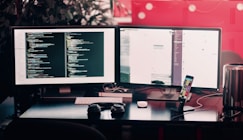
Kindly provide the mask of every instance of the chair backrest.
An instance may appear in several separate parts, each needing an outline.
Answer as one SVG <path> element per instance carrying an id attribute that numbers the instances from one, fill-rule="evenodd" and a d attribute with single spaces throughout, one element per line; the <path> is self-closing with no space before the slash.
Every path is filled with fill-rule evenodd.
<path id="1" fill-rule="evenodd" d="M 3 135 L 4 139 L 5 140 L 15 140 L 16 138 L 24 140 L 75 140 L 73 139 L 82 140 L 106 140 L 106 137 L 97 129 L 93 127 L 83 124 L 67 121 L 50 119 L 52 120 L 46 119 L 18 119 L 20 118 L 13 120 L 6 128 Z"/>

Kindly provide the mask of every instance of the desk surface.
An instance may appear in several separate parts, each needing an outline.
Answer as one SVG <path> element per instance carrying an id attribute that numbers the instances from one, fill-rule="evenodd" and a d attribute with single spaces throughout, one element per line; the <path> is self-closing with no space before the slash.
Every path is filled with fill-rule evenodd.
<path id="1" fill-rule="evenodd" d="M 137 103 L 128 103 L 127 102 L 125 110 L 126 109 L 125 113 L 120 119 L 112 118 L 110 110 L 105 110 L 101 112 L 100 120 L 118 120 L 126 122 L 130 122 L 135 121 L 145 122 L 149 121 L 152 122 L 165 121 L 169 121 L 174 120 L 178 118 L 183 117 L 183 115 L 172 115 L 172 114 L 171 110 L 167 107 L 165 107 L 166 102 L 158 101 L 149 101 L 148 103 L 148 107 L 146 108 L 138 108 L 136 104 Z M 67 103 L 52 103 L 38 104 L 34 105 L 21 115 L 20 118 L 35 118 L 66 119 L 74 119 L 87 120 L 88 118 L 87 111 L 88 105 L 78 105 L 71 102 Z M 218 112 L 213 110 L 202 110 L 198 111 L 184 112 L 184 120 L 187 121 L 211 121 L 215 122 L 218 121 Z"/>

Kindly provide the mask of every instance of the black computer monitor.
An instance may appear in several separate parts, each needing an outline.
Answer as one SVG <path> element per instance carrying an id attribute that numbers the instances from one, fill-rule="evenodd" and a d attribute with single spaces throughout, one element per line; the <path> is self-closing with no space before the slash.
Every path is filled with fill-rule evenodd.
<path id="1" fill-rule="evenodd" d="M 115 82 L 115 60 L 116 26 L 57 26 L 53 27 L 49 26 L 30 26 L 26 27 L 22 26 L 18 26 L 12 27 L 12 32 L 14 52 L 14 57 L 15 81 L 15 85 L 61 85 L 66 84 L 64 85 L 111 83 Z"/>
<path id="2" fill-rule="evenodd" d="M 190 75 L 194 76 L 194 81 L 191 89 L 207 89 L 218 90 L 219 88 L 220 57 L 221 41 L 221 28 L 204 28 L 182 27 L 138 26 L 119 26 L 120 62 L 120 84 L 127 85 L 156 85 L 168 87 L 182 87 L 185 75 Z"/>

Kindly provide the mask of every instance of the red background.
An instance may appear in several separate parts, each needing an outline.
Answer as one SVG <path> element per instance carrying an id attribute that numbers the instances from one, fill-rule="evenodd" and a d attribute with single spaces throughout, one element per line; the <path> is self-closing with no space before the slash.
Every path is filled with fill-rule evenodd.
<path id="1" fill-rule="evenodd" d="M 127 6 L 125 8 L 131 8 L 131 22 L 128 24 L 139 25 L 144 25 L 167 26 L 178 26 L 201 27 L 218 27 L 222 29 L 222 51 L 232 51 L 234 56 L 238 58 L 243 58 L 243 10 L 237 10 L 237 4 L 243 4 L 243 0 L 239 1 L 207 0 L 120 0 L 120 2 Z M 188 9 L 190 5 L 194 5 L 196 8 L 196 10 L 192 12 Z M 146 9 L 146 6 L 148 3 L 152 5 L 152 10 Z M 137 16 L 142 12 L 146 16 L 142 19 Z M 230 58 L 232 59 L 227 61 L 241 62 L 241 60 Z M 225 59 L 230 59 L 229 57 Z"/>
<path id="2" fill-rule="evenodd" d="M 118 24 L 144 25 L 159 26 L 171 26 L 194 27 L 214 27 L 221 28 L 222 32 L 221 39 L 220 80 L 220 89 L 222 88 L 223 70 L 223 65 L 227 63 L 243 63 L 243 0 L 185 0 L 117 0 L 122 4 L 131 11 L 130 19 L 129 22 L 121 23 Z M 190 4 L 196 7 L 194 11 L 189 10 Z M 142 12 L 144 18 L 139 18 L 139 16 Z M 150 4 L 150 9 L 145 7 Z M 241 4 L 241 9 L 236 7 Z M 115 7 L 114 10 L 118 10 Z"/>

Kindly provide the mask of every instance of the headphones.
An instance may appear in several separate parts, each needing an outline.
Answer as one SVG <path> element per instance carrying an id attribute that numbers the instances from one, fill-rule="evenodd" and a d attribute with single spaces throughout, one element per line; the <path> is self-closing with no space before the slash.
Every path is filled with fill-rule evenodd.
<path id="1" fill-rule="evenodd" d="M 122 116 L 124 114 L 125 110 L 125 104 L 123 103 L 93 103 L 89 105 L 87 110 L 88 114 L 88 117 L 91 118 L 100 118 L 101 113 L 103 110 L 107 110 L 107 109 L 111 110 L 111 116 L 114 118 L 118 118 Z"/>

